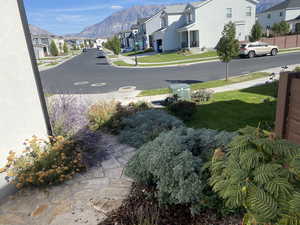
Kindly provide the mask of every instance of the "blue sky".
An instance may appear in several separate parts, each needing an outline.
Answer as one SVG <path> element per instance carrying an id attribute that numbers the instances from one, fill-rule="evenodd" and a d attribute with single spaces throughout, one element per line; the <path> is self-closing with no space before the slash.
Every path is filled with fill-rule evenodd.
<path id="1" fill-rule="evenodd" d="M 38 26 L 55 34 L 62 34 L 77 33 L 83 30 L 87 26 L 92 25 L 101 21 L 113 13 L 126 8 L 136 5 L 165 4 L 188 2 L 185 0 L 24 0 L 26 10 L 29 23 Z"/>

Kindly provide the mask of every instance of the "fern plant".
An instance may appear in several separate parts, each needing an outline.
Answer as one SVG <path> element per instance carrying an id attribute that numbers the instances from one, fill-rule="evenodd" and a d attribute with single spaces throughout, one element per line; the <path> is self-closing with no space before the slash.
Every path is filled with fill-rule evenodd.
<path id="1" fill-rule="evenodd" d="M 300 147 L 284 140 L 277 140 L 273 134 L 267 134 L 258 128 L 247 127 L 247 128 L 240 130 L 240 135 L 235 138 L 229 145 L 228 149 L 217 149 L 212 160 L 210 183 L 215 191 L 225 200 L 227 205 L 231 207 L 244 207 L 247 212 L 244 218 L 244 224 L 251 225 L 261 224 L 296 225 L 300 224 Z"/>

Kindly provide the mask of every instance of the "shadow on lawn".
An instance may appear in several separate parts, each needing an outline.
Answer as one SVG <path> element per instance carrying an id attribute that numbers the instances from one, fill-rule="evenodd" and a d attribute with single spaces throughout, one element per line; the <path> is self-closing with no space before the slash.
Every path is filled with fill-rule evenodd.
<path id="1" fill-rule="evenodd" d="M 258 94 L 266 96 L 275 97 L 275 98 L 277 97 L 278 87 L 278 81 L 274 82 L 264 85 L 253 87 L 241 90 L 239 91 L 244 92 Z"/>
<path id="2" fill-rule="evenodd" d="M 259 126 L 264 129 L 271 130 L 274 128 L 274 124 L 276 111 L 276 101 L 272 101 L 258 104 L 252 103 L 248 103 L 238 100 L 227 101 L 213 102 L 209 104 L 199 105 L 196 112 L 193 117 L 191 121 L 187 122 L 187 126 L 195 128 L 207 128 L 219 130 L 235 131 L 239 129 L 248 126 L 246 125 L 257 127 Z"/>

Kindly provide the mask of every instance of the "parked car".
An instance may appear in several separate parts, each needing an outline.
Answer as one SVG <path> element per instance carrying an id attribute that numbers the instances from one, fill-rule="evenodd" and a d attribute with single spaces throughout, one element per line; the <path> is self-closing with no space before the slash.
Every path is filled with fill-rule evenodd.
<path id="1" fill-rule="evenodd" d="M 279 50 L 278 46 L 272 45 L 266 43 L 260 42 L 253 42 L 251 43 L 246 43 L 241 45 L 240 50 L 240 56 L 243 57 L 248 56 L 246 57 L 252 58 L 256 56 L 264 55 L 268 55 L 269 54 L 273 56 L 277 55 L 279 51 Z"/>
<path id="2" fill-rule="evenodd" d="M 97 54 L 97 58 L 105 58 L 105 53 L 102 51 L 98 51 Z"/>

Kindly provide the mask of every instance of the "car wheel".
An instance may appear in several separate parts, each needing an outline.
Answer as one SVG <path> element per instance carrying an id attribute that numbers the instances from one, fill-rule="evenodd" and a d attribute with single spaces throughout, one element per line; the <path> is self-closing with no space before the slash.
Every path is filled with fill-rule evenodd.
<path id="1" fill-rule="evenodd" d="M 248 57 L 250 58 L 254 58 L 255 57 L 255 53 L 256 52 L 252 51 L 248 53 Z"/>
<path id="2" fill-rule="evenodd" d="M 278 52 L 277 49 L 273 49 L 271 52 L 272 57 L 273 56 L 276 56 Z"/>

